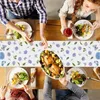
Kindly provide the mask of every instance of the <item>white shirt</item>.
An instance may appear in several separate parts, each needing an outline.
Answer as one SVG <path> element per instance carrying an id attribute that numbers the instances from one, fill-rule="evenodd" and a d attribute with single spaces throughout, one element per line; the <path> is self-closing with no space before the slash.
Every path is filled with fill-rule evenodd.
<path id="1" fill-rule="evenodd" d="M 67 14 L 72 14 L 74 11 L 75 1 L 77 0 L 66 0 L 64 3 L 64 4 L 60 10 L 59 15 L 59 17 L 63 16 L 67 17 Z M 77 11 L 76 15 L 78 18 L 81 17 L 88 17 L 90 14 L 95 13 L 93 11 L 89 12 L 88 13 L 81 10 L 81 8 Z"/>

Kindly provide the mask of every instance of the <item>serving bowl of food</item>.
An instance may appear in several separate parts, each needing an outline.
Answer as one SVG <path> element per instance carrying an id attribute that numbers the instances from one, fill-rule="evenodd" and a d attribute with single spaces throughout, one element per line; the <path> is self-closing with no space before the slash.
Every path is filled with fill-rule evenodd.
<path id="1" fill-rule="evenodd" d="M 94 32 L 92 29 L 93 26 L 92 23 L 87 20 L 80 20 L 75 23 L 75 27 L 76 31 L 74 33 L 75 37 L 80 40 L 87 40 L 91 38 L 93 36 Z"/>
<path id="2" fill-rule="evenodd" d="M 17 27 L 24 32 L 28 33 L 28 36 L 31 37 L 32 35 L 32 28 L 28 23 L 23 21 L 20 21 L 15 23 L 16 27 Z M 6 35 L 7 39 L 14 39 L 17 40 L 15 39 L 19 40 L 23 39 L 20 33 L 19 33 L 14 30 L 9 30 L 9 28 L 7 34 L 6 32 L 7 37 Z"/>
<path id="3" fill-rule="evenodd" d="M 22 68 L 14 68 L 10 70 L 8 74 L 8 81 L 10 86 L 14 88 L 22 88 L 24 84 L 25 86 L 27 84 L 29 80 L 29 76 L 26 70 Z"/>
<path id="4" fill-rule="evenodd" d="M 41 67 L 44 73 L 51 78 L 54 79 L 58 80 L 60 78 L 64 77 L 65 71 L 65 69 L 61 60 L 58 56 L 58 55 L 53 52 L 54 51 L 44 50 L 45 51 L 41 52 L 40 57 L 40 61 Z"/>
<path id="5" fill-rule="evenodd" d="M 67 73 L 66 77 L 68 81 L 72 83 L 77 85 L 77 86 L 81 87 L 85 85 L 87 80 L 87 75 L 84 69 L 80 68 L 72 68 L 68 70 Z"/>

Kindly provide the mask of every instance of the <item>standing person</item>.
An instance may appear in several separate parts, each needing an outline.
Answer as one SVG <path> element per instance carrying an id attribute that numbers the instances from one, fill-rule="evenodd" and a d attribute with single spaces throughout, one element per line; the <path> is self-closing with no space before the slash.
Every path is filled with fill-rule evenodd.
<path id="1" fill-rule="evenodd" d="M 71 83 L 66 80 L 66 77 L 63 78 L 59 80 L 61 84 L 65 86 L 68 90 L 64 92 L 62 89 L 60 93 L 60 89 L 59 91 L 59 94 L 57 94 L 58 92 L 56 92 L 56 96 L 56 100 L 89 100 L 89 99 L 86 92 L 76 85 Z M 51 79 L 50 78 L 46 76 L 45 78 L 44 87 L 44 100 L 52 100 L 52 90 L 51 92 L 52 88 Z"/>
<path id="2" fill-rule="evenodd" d="M 67 22 L 69 21 L 67 20 L 71 20 L 73 24 L 74 22 L 75 24 L 75 21 L 82 18 L 87 18 L 88 20 L 87 16 L 88 18 L 93 12 L 96 16 L 96 20 L 93 24 L 93 30 L 98 29 L 96 28 L 100 28 L 100 0 L 65 0 L 65 1 L 62 7 L 59 12 L 59 15 L 61 23 L 61 31 L 63 34 L 63 30 L 67 28 L 68 26 Z"/>
<path id="3" fill-rule="evenodd" d="M 47 16 L 45 6 L 43 2 L 43 0 L 0 0 L 0 19 L 3 24 L 7 27 L 7 29 L 15 30 L 16 32 L 20 33 L 25 40 L 28 39 L 26 40 L 30 41 L 32 40 L 28 37 L 27 33 L 26 33 L 22 31 L 17 27 L 15 25 L 12 21 L 11 23 L 11 19 L 18 19 L 23 18 L 27 19 L 28 18 L 37 19 L 39 15 L 40 29 L 40 36 L 43 43 L 45 47 L 47 47 L 47 43 L 46 39 L 44 35 L 44 31 L 47 20 Z"/>

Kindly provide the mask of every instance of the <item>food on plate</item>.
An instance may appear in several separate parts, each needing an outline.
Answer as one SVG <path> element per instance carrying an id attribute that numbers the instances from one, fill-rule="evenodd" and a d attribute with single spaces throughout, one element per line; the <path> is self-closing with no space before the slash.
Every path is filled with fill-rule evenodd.
<path id="1" fill-rule="evenodd" d="M 58 75 L 59 75 L 60 71 L 60 66 L 59 68 L 56 64 L 52 64 L 50 68 L 50 70 L 53 74 Z"/>
<path id="2" fill-rule="evenodd" d="M 42 68 L 46 74 L 55 79 L 60 78 L 64 76 L 64 68 L 62 62 L 58 56 L 56 56 L 58 55 L 53 52 L 48 50 L 44 50 L 40 55 L 40 62 L 42 66 Z"/>
<path id="3" fill-rule="evenodd" d="M 79 24 L 75 26 L 76 30 L 76 34 L 79 36 L 85 36 L 89 34 L 91 34 L 91 26 L 88 24 Z"/>
<path id="4" fill-rule="evenodd" d="M 53 60 L 52 56 L 44 56 L 44 60 L 47 65 L 52 64 L 54 60 Z"/>
<path id="5" fill-rule="evenodd" d="M 13 75 L 15 76 L 13 76 L 11 84 L 14 85 L 22 84 L 24 81 L 28 80 L 28 76 L 27 73 L 23 72 L 19 72 L 15 74 Z"/>
<path id="6" fill-rule="evenodd" d="M 78 85 L 84 84 L 82 83 L 85 82 L 86 80 L 86 75 L 84 74 L 80 74 L 79 71 L 72 71 L 71 76 L 71 77 L 70 81 L 75 84 Z"/>
<path id="7" fill-rule="evenodd" d="M 96 67 L 98 68 L 94 68 L 94 71 L 98 78 L 100 79 L 100 67 Z"/>
<path id="8" fill-rule="evenodd" d="M 12 31 L 12 32 L 15 36 L 16 39 L 19 39 L 23 37 L 17 32 L 16 31 Z M 15 25 L 23 31 L 25 31 L 26 27 L 23 25 L 19 25 L 17 24 Z"/>

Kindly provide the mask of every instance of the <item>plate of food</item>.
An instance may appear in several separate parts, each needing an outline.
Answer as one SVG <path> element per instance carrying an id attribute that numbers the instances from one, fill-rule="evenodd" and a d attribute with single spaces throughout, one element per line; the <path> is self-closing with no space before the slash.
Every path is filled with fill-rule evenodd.
<path id="1" fill-rule="evenodd" d="M 58 55 L 53 52 L 54 51 L 44 50 L 40 55 L 40 61 L 41 67 L 45 74 L 49 76 L 50 78 L 58 80 L 57 79 L 64 77 L 65 71 L 65 69 L 61 60 L 58 56 Z"/>
<path id="2" fill-rule="evenodd" d="M 87 80 L 87 75 L 84 69 L 80 68 L 72 68 L 68 70 L 67 73 L 66 77 L 68 81 L 73 83 L 80 87 L 84 86 Z"/>
<path id="3" fill-rule="evenodd" d="M 75 27 L 76 31 L 74 33 L 75 37 L 80 40 L 87 40 L 91 38 L 93 36 L 94 32 L 92 29 L 93 26 L 92 23 L 87 20 L 80 20 L 75 23 Z"/>
<path id="4" fill-rule="evenodd" d="M 20 22 L 16 22 L 15 25 L 23 31 L 29 34 L 28 35 L 30 38 L 32 35 L 32 28 L 27 22 L 21 21 Z M 13 30 L 8 30 L 7 35 L 8 40 L 9 38 L 18 39 L 23 39 L 21 35 L 19 35 L 21 34 Z"/>
<path id="5" fill-rule="evenodd" d="M 27 84 L 29 80 L 29 76 L 26 70 L 22 68 L 14 68 L 11 70 L 10 71 L 8 74 L 8 81 L 10 86 L 14 88 L 22 88 L 24 84 L 25 86 Z"/>

